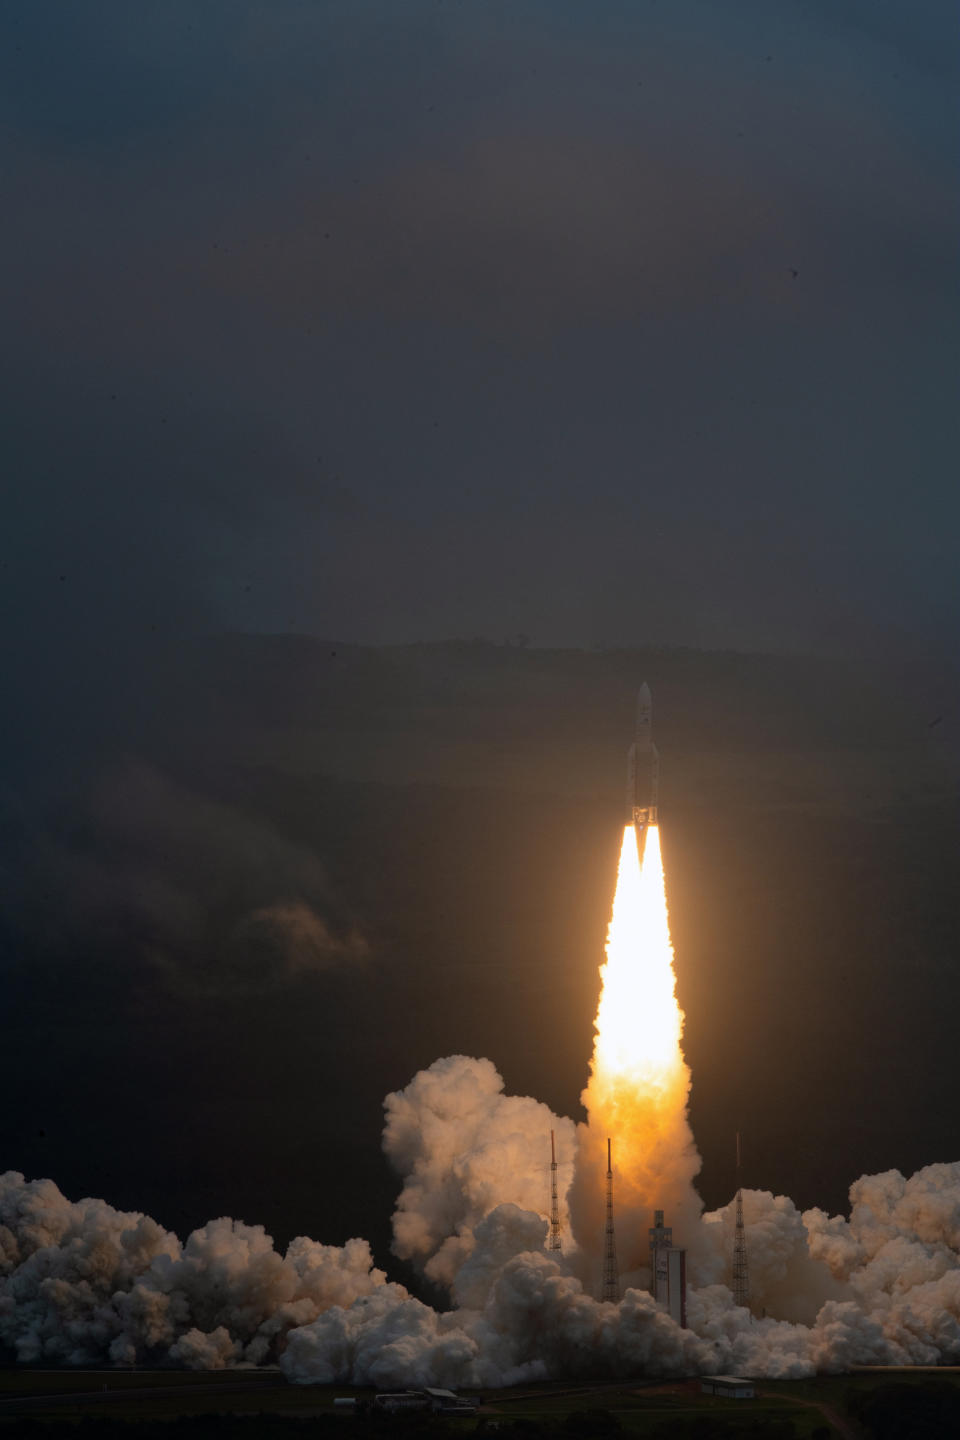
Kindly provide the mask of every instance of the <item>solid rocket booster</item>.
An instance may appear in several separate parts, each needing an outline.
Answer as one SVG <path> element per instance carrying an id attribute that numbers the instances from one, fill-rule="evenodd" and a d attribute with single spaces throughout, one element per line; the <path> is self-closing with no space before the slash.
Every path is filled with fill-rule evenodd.
<path id="1" fill-rule="evenodd" d="M 652 700 L 648 683 L 643 683 L 637 697 L 636 736 L 628 752 L 627 819 L 637 827 L 642 839 L 646 826 L 657 824 L 658 816 L 659 755 L 652 739 Z"/>

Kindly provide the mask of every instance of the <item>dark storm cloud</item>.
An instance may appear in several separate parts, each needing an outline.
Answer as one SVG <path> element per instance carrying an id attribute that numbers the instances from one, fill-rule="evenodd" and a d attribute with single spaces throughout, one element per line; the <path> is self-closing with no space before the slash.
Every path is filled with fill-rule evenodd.
<path id="1" fill-rule="evenodd" d="M 257 993 L 366 959 L 368 945 L 331 886 L 321 860 L 308 849 L 287 839 L 262 818 L 183 787 L 143 763 L 126 762 L 98 778 L 84 799 L 45 813 L 8 835 L 3 867 L 4 887 L 10 899 L 7 918 L 15 943 L 44 962 L 109 965 L 135 976 L 139 972 L 188 995 Z"/>

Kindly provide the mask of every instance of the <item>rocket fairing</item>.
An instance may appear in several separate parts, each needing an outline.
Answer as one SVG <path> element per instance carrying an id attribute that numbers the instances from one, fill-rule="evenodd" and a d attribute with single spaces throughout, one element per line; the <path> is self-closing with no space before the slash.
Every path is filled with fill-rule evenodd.
<path id="1" fill-rule="evenodd" d="M 658 824 L 659 755 L 652 739 L 652 700 L 648 683 L 643 683 L 637 697 L 636 734 L 628 753 L 627 808 L 627 821 L 637 827 L 639 838 L 643 838 L 647 826 Z"/>

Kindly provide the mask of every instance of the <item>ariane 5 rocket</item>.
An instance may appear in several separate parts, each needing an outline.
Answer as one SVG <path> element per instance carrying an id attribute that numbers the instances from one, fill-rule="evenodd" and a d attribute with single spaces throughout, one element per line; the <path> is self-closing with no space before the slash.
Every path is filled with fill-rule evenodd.
<path id="1" fill-rule="evenodd" d="M 638 691 L 635 738 L 628 751 L 627 820 L 636 826 L 640 842 L 645 838 L 646 826 L 658 824 L 659 755 L 652 739 L 652 700 L 649 685 L 645 682 Z"/>

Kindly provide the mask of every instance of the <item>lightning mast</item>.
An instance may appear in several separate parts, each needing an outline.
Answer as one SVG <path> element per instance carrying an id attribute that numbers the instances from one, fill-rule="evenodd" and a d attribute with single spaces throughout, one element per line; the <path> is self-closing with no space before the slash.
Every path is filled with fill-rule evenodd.
<path id="1" fill-rule="evenodd" d="M 741 1177 L 741 1136 L 736 1132 L 736 1177 L 737 1181 L 735 1234 L 733 1258 L 733 1297 L 735 1305 L 749 1308 L 750 1302 L 748 1267 L 743 1216 Z"/>
<path id="2" fill-rule="evenodd" d="M 606 1180 L 606 1213 L 603 1276 L 600 1300 L 619 1304 L 620 1294 L 618 1268 L 616 1254 L 613 1215 L 613 1179 L 611 1149 L 611 1141 L 608 1136 L 608 1164 Z"/>
<path id="3" fill-rule="evenodd" d="M 548 1250 L 557 1252 L 562 1251 L 558 1193 L 558 1167 L 556 1157 L 554 1131 L 551 1130 L 551 1197 L 550 1224 L 548 1244 Z"/>

